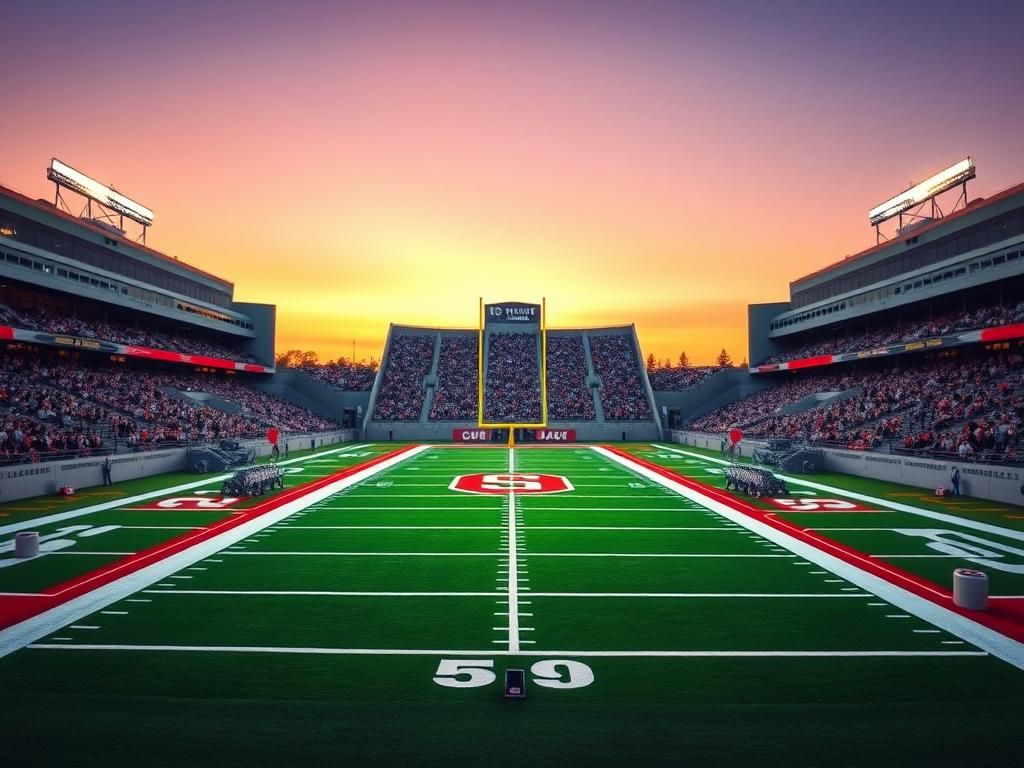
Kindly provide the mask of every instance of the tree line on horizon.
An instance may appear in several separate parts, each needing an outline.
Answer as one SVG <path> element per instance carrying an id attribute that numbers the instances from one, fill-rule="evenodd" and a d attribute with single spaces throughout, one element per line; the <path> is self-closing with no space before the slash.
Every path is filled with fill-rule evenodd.
<path id="1" fill-rule="evenodd" d="M 649 354 L 646 360 L 646 369 L 649 374 L 657 370 L 684 368 L 691 367 L 688 355 L 685 351 L 681 351 L 675 363 L 669 357 L 659 361 L 652 352 Z M 713 365 L 720 368 L 736 367 L 731 356 L 723 346 Z M 747 368 L 747 362 L 745 358 L 739 367 L 743 368 Z"/>
<path id="2" fill-rule="evenodd" d="M 306 351 L 297 349 L 291 349 L 284 352 L 280 352 L 275 355 L 276 368 L 297 368 L 307 366 L 317 366 L 336 365 L 361 367 L 376 371 L 379 366 L 379 361 L 374 357 L 364 358 L 357 363 L 350 358 L 339 355 L 337 359 L 320 361 L 318 352 L 310 350 Z"/>

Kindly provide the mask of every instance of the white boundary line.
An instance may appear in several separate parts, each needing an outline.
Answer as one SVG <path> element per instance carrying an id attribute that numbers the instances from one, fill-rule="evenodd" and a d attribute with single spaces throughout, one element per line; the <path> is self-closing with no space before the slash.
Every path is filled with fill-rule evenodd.
<path id="1" fill-rule="evenodd" d="M 893 650 L 855 651 L 740 651 L 691 650 L 669 651 L 619 651 L 535 650 L 518 651 L 489 649 L 483 650 L 443 649 L 360 649 L 356 648 L 227 646 L 90 644 L 66 645 L 41 643 L 29 645 L 29 649 L 91 651 L 144 651 L 302 654 L 315 655 L 434 656 L 464 656 L 597 657 L 676 657 L 681 658 L 704 657 L 943 657 L 981 657 L 989 655 L 980 651 L 915 651 Z"/>
<path id="2" fill-rule="evenodd" d="M 595 446 L 591 449 L 608 459 L 692 500 L 697 501 L 710 510 L 785 548 L 820 567 L 824 568 L 901 609 L 962 639 L 972 643 L 1020 669 L 1024 669 L 1024 645 L 997 632 L 869 573 L 775 528 L 732 509 L 727 505 L 599 446 Z"/>
<path id="3" fill-rule="evenodd" d="M 286 597 L 290 596 L 359 597 L 480 597 L 494 598 L 495 592 L 431 592 L 385 591 L 381 592 L 365 591 L 293 591 L 271 590 L 203 590 L 153 589 L 141 591 L 148 594 L 194 596 L 251 596 Z M 871 598 L 875 596 L 864 592 L 822 593 L 671 593 L 651 592 L 641 593 L 621 592 L 599 593 L 565 592 L 531 592 L 529 597 L 566 598 L 642 598 L 698 599 L 707 598 L 725 599 L 812 598 Z"/>
<path id="4" fill-rule="evenodd" d="M 202 480 L 161 489 L 129 497 L 53 514 L 21 521 L 0 527 L 0 535 L 63 521 L 106 510 L 125 506 L 169 494 L 201 487 L 212 483 L 221 482 L 231 477 L 232 472 L 205 478 Z M 279 462 L 279 466 L 305 462 L 315 458 L 335 453 L 370 447 L 371 443 L 363 445 L 341 447 L 306 456 Z"/>
<path id="5" fill-rule="evenodd" d="M 380 463 L 306 494 L 274 510 L 107 584 L 22 622 L 0 631 L 0 657 L 7 655 L 68 624 L 114 603 L 166 578 L 172 574 L 287 518 L 293 514 L 360 482 L 387 468 L 411 458 L 429 449 L 428 445 L 419 445 L 398 456 L 392 457 Z"/>
<path id="6" fill-rule="evenodd" d="M 1024 532 L 955 516 L 884 499 L 794 477 L 782 475 L 776 475 L 788 483 L 799 485 L 817 490 L 838 494 L 845 497 L 883 506 L 895 511 L 899 511 L 931 519 L 1002 536 L 1008 538 L 1024 541 Z M 651 444 L 662 450 L 668 450 L 675 453 L 701 459 L 715 464 L 728 465 L 730 462 L 685 450 L 657 444 Z"/>

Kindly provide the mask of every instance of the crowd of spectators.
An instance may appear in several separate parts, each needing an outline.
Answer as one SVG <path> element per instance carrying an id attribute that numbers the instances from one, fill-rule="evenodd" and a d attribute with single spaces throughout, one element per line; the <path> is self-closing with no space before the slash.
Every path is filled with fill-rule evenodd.
<path id="1" fill-rule="evenodd" d="M 1024 414 L 1024 399 L 1020 392 L 1022 381 L 1022 356 L 1016 352 L 985 355 L 972 359 L 939 360 L 907 366 L 838 373 L 808 373 L 735 402 L 693 421 L 694 430 L 721 433 L 737 425 L 751 438 L 789 438 L 818 443 L 832 443 L 855 449 L 888 447 L 954 454 L 966 459 L 982 453 L 987 458 L 1017 459 L 1017 443 Z M 813 394 L 844 393 L 851 396 L 826 398 L 822 405 L 786 415 L 779 410 Z"/>
<path id="2" fill-rule="evenodd" d="M 622 334 L 607 335 L 590 335 L 590 345 L 595 372 L 601 377 L 600 397 L 605 419 L 611 421 L 627 421 L 650 420 L 652 416 L 649 401 L 642 381 L 639 361 L 630 336 Z"/>
<path id="3" fill-rule="evenodd" d="M 487 421 L 494 423 L 539 423 L 542 418 L 539 366 L 538 334 L 531 332 L 494 332 L 489 335 L 485 390 L 484 416 Z"/>
<path id="4" fill-rule="evenodd" d="M 681 391 L 699 384 L 723 368 L 716 366 L 705 366 L 703 367 L 661 367 L 647 371 L 652 390 L 657 391 Z"/>
<path id="5" fill-rule="evenodd" d="M 375 367 L 361 363 L 354 363 L 341 360 L 323 364 L 304 364 L 298 368 L 312 377 L 337 389 L 345 391 L 371 391 L 377 372 Z"/>
<path id="6" fill-rule="evenodd" d="M 14 429 L 4 429 L 7 454 L 51 451 L 100 449 L 105 438 L 112 444 L 140 446 L 173 441 L 262 436 L 270 425 L 284 431 L 321 431 L 335 427 L 335 423 L 285 400 L 250 387 L 235 377 L 189 371 L 159 373 L 90 363 L 8 349 L 0 360 L 0 409 L 13 426 L 20 426 L 21 439 L 14 439 Z M 210 393 L 239 409 L 230 414 L 165 389 Z M 27 433 L 34 439 L 31 446 L 23 441 Z"/>
<path id="7" fill-rule="evenodd" d="M 55 334 L 74 336 L 133 346 L 139 346 L 172 351 L 192 355 L 199 355 L 251 363 L 259 363 L 253 356 L 212 340 L 203 338 L 192 333 L 185 334 L 163 333 L 136 328 L 116 321 L 104 322 L 54 314 L 43 310 L 14 309 L 6 305 L 0 305 L 0 318 L 8 325 Z"/>
<path id="8" fill-rule="evenodd" d="M 425 397 L 424 379 L 429 373 L 432 366 L 436 335 L 400 334 L 392 337 L 382 381 L 377 394 L 373 419 L 379 421 L 416 421 L 420 418 Z"/>
<path id="9" fill-rule="evenodd" d="M 1024 322 L 1024 300 L 1012 307 L 992 306 L 958 312 L 946 313 L 929 320 L 895 325 L 888 325 L 860 335 L 836 337 L 810 343 L 771 356 L 763 360 L 762 364 L 778 363 L 790 360 L 823 355 L 830 355 L 853 352 L 920 340 L 964 331 Z"/>
<path id="10" fill-rule="evenodd" d="M 438 365 L 436 390 L 429 414 L 430 421 L 462 420 L 476 420 L 478 415 L 478 383 L 479 379 L 478 364 L 479 357 L 478 352 L 479 342 L 477 336 L 442 336 Z"/>
<path id="11" fill-rule="evenodd" d="M 548 419 L 554 421 L 592 421 L 596 419 L 596 411 L 592 394 L 587 384 L 587 369 L 582 334 L 548 335 L 547 340 L 547 381 Z"/>

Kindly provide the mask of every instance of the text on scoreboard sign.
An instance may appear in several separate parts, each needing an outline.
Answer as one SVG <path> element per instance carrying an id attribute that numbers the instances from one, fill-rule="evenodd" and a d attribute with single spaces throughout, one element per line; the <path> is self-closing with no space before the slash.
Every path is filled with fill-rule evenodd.
<path id="1" fill-rule="evenodd" d="M 557 429 L 535 429 L 535 442 L 576 442 L 576 433 L 574 429 L 558 430 Z"/>

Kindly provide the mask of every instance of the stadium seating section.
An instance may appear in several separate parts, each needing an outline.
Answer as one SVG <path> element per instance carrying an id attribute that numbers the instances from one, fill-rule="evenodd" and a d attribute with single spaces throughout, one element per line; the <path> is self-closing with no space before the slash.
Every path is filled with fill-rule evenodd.
<path id="1" fill-rule="evenodd" d="M 9 347 L 0 358 L 0 461 L 38 460 L 41 454 L 74 451 L 81 453 L 117 447 L 142 447 L 186 440 L 194 442 L 227 437 L 260 437 L 272 425 L 284 432 L 324 431 L 338 425 L 292 403 L 249 386 L 239 375 L 203 374 L 188 369 L 152 371 L 37 350 Z M 208 393 L 225 402 L 225 411 L 195 402 L 180 394 L 188 391 Z"/>
<path id="2" fill-rule="evenodd" d="M 648 372 L 651 388 L 655 391 L 681 391 L 697 385 L 704 381 L 722 368 L 715 366 L 709 367 L 679 367 L 657 368 Z"/>
<path id="3" fill-rule="evenodd" d="M 458 420 L 476 420 L 478 415 L 478 348 L 479 342 L 476 335 L 442 336 L 438 369 L 438 385 L 430 408 L 429 419 L 433 421 Z"/>
<path id="4" fill-rule="evenodd" d="M 340 361 L 316 365 L 302 365 L 297 369 L 330 386 L 343 391 L 367 391 L 371 390 L 377 373 L 376 368 L 363 364 Z"/>
<path id="5" fill-rule="evenodd" d="M 698 431 L 721 433 L 736 425 L 752 438 L 789 438 L 856 449 L 906 450 L 971 459 L 1017 461 L 1024 406 L 1024 358 L 1017 352 L 979 353 L 942 358 L 907 360 L 896 366 L 865 369 L 844 365 L 837 371 L 791 374 L 780 384 L 729 404 L 695 420 L 691 426 Z M 785 413 L 781 410 L 806 398 L 827 393 L 835 395 L 798 412 Z"/>
<path id="6" fill-rule="evenodd" d="M 609 421 L 635 421 L 652 419 L 650 405 L 643 385 L 639 361 L 630 337 L 623 335 L 590 335 L 590 344 L 595 371 L 601 377 L 600 400 L 605 419 Z"/>
<path id="7" fill-rule="evenodd" d="M 587 385 L 587 369 L 582 335 L 577 334 L 570 335 L 549 335 L 547 341 L 547 383 L 548 415 L 550 420 L 583 421 L 593 421 L 596 417 L 593 395 Z"/>
<path id="8" fill-rule="evenodd" d="M 900 324 L 884 324 L 881 328 L 858 335 L 840 335 L 792 348 L 764 359 L 761 364 L 780 363 L 790 360 L 825 355 L 832 355 L 867 350 L 894 344 L 911 342 L 952 333 L 1024 322 L 1024 301 L 1012 306 L 988 306 L 970 310 L 941 314 L 929 320 Z"/>
<path id="9" fill-rule="evenodd" d="M 199 338 L 193 332 L 186 335 L 152 332 L 114 321 L 104 322 L 92 321 L 66 316 L 58 316 L 42 310 L 16 309 L 0 304 L 0 324 L 57 334 L 63 334 L 135 346 L 140 346 L 179 352 L 184 354 L 208 356 L 242 362 L 262 364 L 252 356 L 214 341 Z"/>
<path id="10" fill-rule="evenodd" d="M 485 389 L 484 416 L 486 421 L 493 423 L 539 423 L 542 419 L 539 362 L 539 334 L 528 332 L 495 332 L 489 334 Z"/>
<path id="11" fill-rule="evenodd" d="M 405 334 L 392 337 L 388 358 L 376 400 L 373 419 L 383 421 L 415 421 L 420 419 L 426 392 L 424 381 L 432 366 L 436 335 L 423 335 Z"/>

